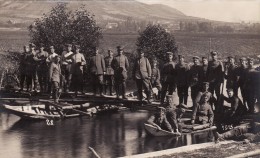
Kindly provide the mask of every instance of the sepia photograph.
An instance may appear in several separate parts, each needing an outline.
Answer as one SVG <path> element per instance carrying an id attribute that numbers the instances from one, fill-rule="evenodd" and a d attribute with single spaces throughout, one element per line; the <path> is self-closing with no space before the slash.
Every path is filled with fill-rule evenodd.
<path id="1" fill-rule="evenodd" d="M 168 158 L 260 158 L 260 0 L 255 0 L 0 0 L 0 158 Z"/>

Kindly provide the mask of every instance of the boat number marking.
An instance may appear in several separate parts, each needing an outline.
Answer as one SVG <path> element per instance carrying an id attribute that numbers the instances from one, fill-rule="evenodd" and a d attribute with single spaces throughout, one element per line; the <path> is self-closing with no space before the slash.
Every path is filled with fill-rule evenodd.
<path id="1" fill-rule="evenodd" d="M 49 126 L 53 126 L 54 125 L 53 120 L 51 120 L 47 119 L 46 122 L 47 125 Z"/>

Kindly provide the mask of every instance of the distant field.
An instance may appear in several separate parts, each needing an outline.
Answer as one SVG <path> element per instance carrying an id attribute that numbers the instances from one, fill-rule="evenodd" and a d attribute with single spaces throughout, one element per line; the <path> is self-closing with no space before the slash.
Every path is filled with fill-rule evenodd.
<path id="1" fill-rule="evenodd" d="M 245 56 L 254 56 L 260 54 L 260 35 L 236 34 L 192 34 L 176 33 L 175 36 L 179 49 L 179 53 L 186 55 L 189 61 L 194 54 L 200 56 L 205 55 L 207 56 L 211 46 L 211 50 L 215 50 L 219 52 L 221 57 L 225 57 L 229 55 L 234 55 L 238 57 Z M 100 42 L 101 51 L 105 51 L 109 49 L 115 50 L 116 46 L 121 45 L 125 47 L 125 51 L 130 52 L 135 51 L 136 47 L 135 45 L 138 34 L 104 34 L 103 38 Z M 8 50 L 13 51 L 22 51 L 22 46 L 29 42 L 29 37 L 27 31 L 0 31 L 0 53 Z M 211 44 L 209 43 L 211 38 Z"/>

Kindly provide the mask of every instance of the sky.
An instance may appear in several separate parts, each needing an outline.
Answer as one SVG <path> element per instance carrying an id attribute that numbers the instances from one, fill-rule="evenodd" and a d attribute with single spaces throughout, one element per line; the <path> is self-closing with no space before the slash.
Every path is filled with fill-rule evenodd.
<path id="1" fill-rule="evenodd" d="M 212 20 L 224 21 L 229 22 L 260 22 L 260 0 L 139 0 L 137 1 L 149 4 L 164 4 L 179 10 L 180 11 L 189 16 L 192 16 L 204 18 Z"/>

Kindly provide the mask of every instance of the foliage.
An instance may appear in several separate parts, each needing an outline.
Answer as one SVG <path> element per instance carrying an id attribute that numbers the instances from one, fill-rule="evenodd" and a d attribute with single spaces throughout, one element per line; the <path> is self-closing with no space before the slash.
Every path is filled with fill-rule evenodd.
<path id="1" fill-rule="evenodd" d="M 29 30 L 31 39 L 31 42 L 37 45 L 43 43 L 47 48 L 52 45 L 56 48 L 57 53 L 61 53 L 63 49 L 65 44 L 71 43 L 76 44 L 81 46 L 82 53 L 84 53 L 87 57 L 89 53 L 93 51 L 93 47 L 98 46 L 99 40 L 102 36 L 101 29 L 97 26 L 92 14 L 91 16 L 88 11 L 82 6 L 77 10 L 73 12 L 69 10 L 66 3 L 59 3 L 54 7 L 53 7 L 49 14 L 44 14 L 41 19 L 36 19 L 33 25 L 29 26 Z"/>
<path id="2" fill-rule="evenodd" d="M 176 59 L 177 53 L 178 48 L 177 47 L 174 36 L 166 31 L 166 30 L 159 25 L 151 25 L 149 24 L 144 31 L 140 32 L 137 41 L 136 46 L 137 44 L 137 49 L 139 49 L 145 53 L 148 57 L 148 58 L 152 58 L 154 57 L 158 58 L 162 60 L 166 60 L 166 52 L 173 52 L 174 54 L 174 60 Z"/>

